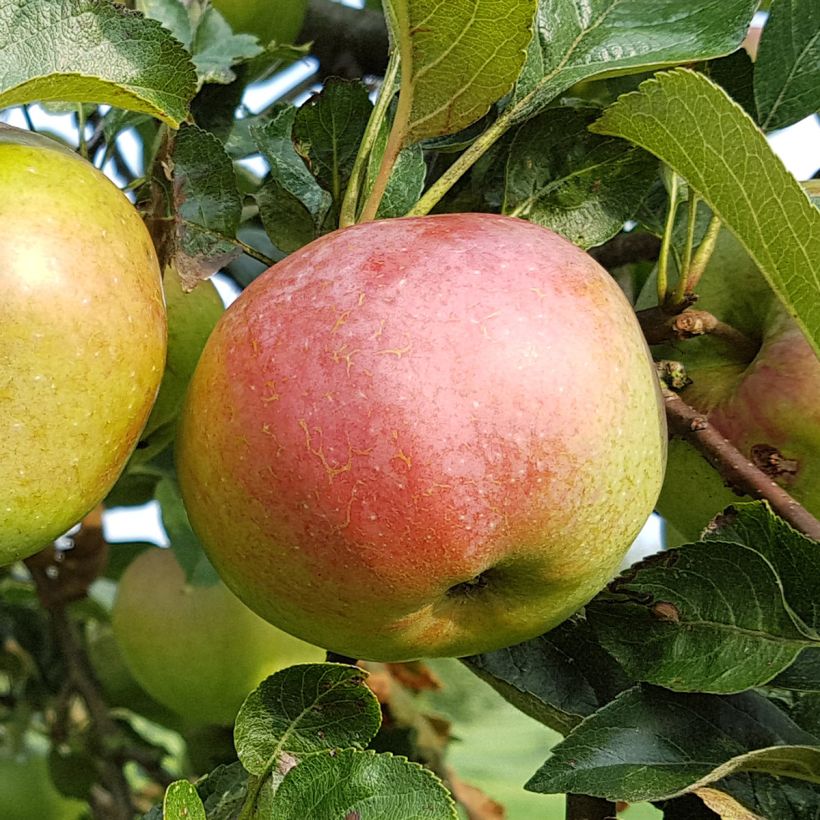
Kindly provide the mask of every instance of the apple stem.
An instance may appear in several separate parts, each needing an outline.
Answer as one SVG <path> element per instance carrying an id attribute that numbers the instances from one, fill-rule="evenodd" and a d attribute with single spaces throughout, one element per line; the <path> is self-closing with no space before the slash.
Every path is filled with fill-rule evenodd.
<path id="1" fill-rule="evenodd" d="M 667 388 L 663 388 L 666 412 L 671 434 L 686 440 L 695 447 L 732 487 L 753 498 L 767 501 L 774 512 L 796 529 L 815 541 L 820 542 L 820 521 L 794 499 L 791 495 L 751 462 L 713 427 L 705 416 L 687 404 L 675 393 Z"/>
<path id="2" fill-rule="evenodd" d="M 675 299 L 680 301 L 688 295 L 694 292 L 710 259 L 715 247 L 721 229 L 721 221 L 717 216 L 713 215 L 702 240 L 695 253 L 690 264 L 684 269 L 685 273 L 681 278 L 681 283 L 678 288 L 679 292 L 675 294 Z"/>
<path id="3" fill-rule="evenodd" d="M 362 180 L 375 143 L 387 113 L 389 106 L 395 95 L 399 64 L 398 50 L 392 50 L 388 65 L 379 93 L 378 99 L 367 124 L 366 129 L 359 147 L 341 209 L 339 227 L 345 227 L 355 224 L 360 195 Z"/>
<path id="4" fill-rule="evenodd" d="M 673 231 L 678 205 L 678 187 L 679 177 L 673 173 L 671 179 L 669 193 L 669 203 L 657 269 L 657 300 L 659 305 L 666 305 L 669 300 L 669 286 L 668 271 Z"/>
<path id="5" fill-rule="evenodd" d="M 617 816 L 617 809 L 616 804 L 605 799 L 581 794 L 566 794 L 566 820 L 614 820 Z"/>

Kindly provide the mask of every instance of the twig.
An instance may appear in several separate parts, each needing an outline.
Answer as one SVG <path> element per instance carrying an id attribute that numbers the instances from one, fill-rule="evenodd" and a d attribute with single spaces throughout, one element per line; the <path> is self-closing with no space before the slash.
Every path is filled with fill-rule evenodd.
<path id="1" fill-rule="evenodd" d="M 667 419 L 671 433 L 691 443 L 731 486 L 756 499 L 767 500 L 774 512 L 798 530 L 814 540 L 820 541 L 820 522 L 786 491 L 746 458 L 710 423 L 705 416 L 687 404 L 676 394 L 667 388 L 663 388 Z"/>
<path id="2" fill-rule="evenodd" d="M 566 794 L 566 820 L 614 820 L 617 816 L 617 809 L 615 804 L 605 799 L 579 794 Z"/>
<path id="3" fill-rule="evenodd" d="M 668 341 L 681 341 L 708 334 L 725 341 L 740 356 L 749 361 L 755 357 L 760 347 L 757 343 L 733 326 L 720 320 L 708 311 L 687 309 L 677 315 L 670 316 L 660 308 L 654 307 L 636 312 L 638 319 L 648 344 L 652 345 L 661 344 Z"/>
<path id="4" fill-rule="evenodd" d="M 106 808 L 105 820 L 131 820 L 135 812 L 131 799 L 131 793 L 122 768 L 109 754 L 110 738 L 120 735 L 119 729 L 109 714 L 107 706 L 101 695 L 98 685 L 93 676 L 88 659 L 74 632 L 73 626 L 64 607 L 60 606 L 50 609 L 52 628 L 56 643 L 66 664 L 69 679 L 75 690 L 82 697 L 88 711 L 95 750 L 100 756 L 100 768 L 101 784 L 111 797 L 111 805 Z"/>

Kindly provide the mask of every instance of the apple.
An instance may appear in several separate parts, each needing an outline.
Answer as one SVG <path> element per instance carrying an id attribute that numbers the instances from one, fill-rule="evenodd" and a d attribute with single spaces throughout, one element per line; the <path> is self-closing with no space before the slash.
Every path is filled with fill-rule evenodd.
<path id="1" fill-rule="evenodd" d="M 44 737 L 28 732 L 24 738 L 20 749 L 15 750 L 5 747 L 0 753 L 0 817 L 10 820 L 78 820 L 86 815 L 88 807 L 85 802 L 62 795 L 55 786 L 50 776 L 47 756 L 48 742 Z"/>
<path id="2" fill-rule="evenodd" d="M 177 438 L 177 467 L 190 520 L 221 577 L 250 608 L 291 634 L 351 657 L 387 661 L 433 656 L 462 656 L 514 644 L 548 630 L 577 610 L 609 580 L 657 500 L 665 460 L 665 423 L 655 371 L 632 309 L 611 277 L 584 252 L 550 231 L 518 219 L 487 214 L 451 214 L 365 223 L 329 234 L 294 253 L 255 280 L 224 315 L 209 339 L 189 388 Z"/>
<path id="3" fill-rule="evenodd" d="M 120 581 L 112 612 L 112 627 L 120 650 L 130 672 L 142 688 L 158 702 L 177 714 L 188 724 L 232 724 L 245 697 L 270 674 L 297 663 L 323 662 L 325 655 L 318 647 L 308 645 L 275 628 L 250 611 L 221 582 L 211 586 L 194 586 L 187 583 L 183 570 L 170 550 L 154 548 L 141 553 L 127 568 Z"/>
<path id="4" fill-rule="evenodd" d="M 75 524 L 107 494 L 129 458 L 154 403 L 162 376 L 166 347 L 166 319 L 159 268 L 149 234 L 131 203 L 101 172 L 66 148 L 48 138 L 0 125 L 0 289 L 4 295 L 0 328 L 0 481 L 3 491 L 0 506 L 0 565 L 30 556 Z"/>
<path id="5" fill-rule="evenodd" d="M 206 341 L 224 310 L 224 305 L 214 284 L 209 280 L 201 281 L 190 293 L 183 290 L 178 273 L 173 267 L 168 267 L 163 278 L 163 286 L 167 308 L 168 336 L 167 359 L 158 395 L 141 437 L 140 446 L 141 450 L 152 450 L 151 438 L 171 427 L 171 435 L 181 408 L 186 390 Z"/>
<path id="6" fill-rule="evenodd" d="M 751 352 L 743 351 L 712 335 L 656 347 L 656 357 L 681 361 L 693 383 L 680 392 L 683 399 L 708 417 L 711 423 L 751 461 L 759 466 L 814 514 L 820 517 L 820 363 L 799 327 L 789 316 L 751 258 L 728 230 L 722 230 L 713 254 L 698 287 L 697 308 L 706 310 L 744 333 L 755 344 Z M 670 442 L 667 474 L 657 509 L 686 540 L 696 540 L 709 521 L 725 507 L 740 500 L 719 475 L 688 443 L 676 439 Z M 655 289 L 654 281 L 647 284 L 647 290 Z"/>
<path id="7" fill-rule="evenodd" d="M 88 630 L 86 645 L 89 658 L 96 677 L 101 687 L 106 703 L 111 707 L 125 708 L 165 727 L 177 728 L 180 723 L 178 716 L 155 700 L 138 684 L 125 662 L 122 651 L 110 625 L 93 622 Z"/>
<path id="8" fill-rule="evenodd" d="M 213 0 L 213 5 L 225 18 L 235 32 L 255 35 L 259 40 L 261 45 L 265 46 L 274 41 L 279 44 L 288 44 L 294 42 L 301 29 L 307 9 L 308 0 Z"/>

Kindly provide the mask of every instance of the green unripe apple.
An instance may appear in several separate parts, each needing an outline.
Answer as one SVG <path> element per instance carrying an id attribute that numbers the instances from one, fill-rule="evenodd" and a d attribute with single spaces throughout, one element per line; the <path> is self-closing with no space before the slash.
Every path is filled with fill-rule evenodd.
<path id="1" fill-rule="evenodd" d="M 150 696 L 137 682 L 125 662 L 121 648 L 109 624 L 94 624 L 95 628 L 88 637 L 87 650 L 94 672 L 101 686 L 106 703 L 110 706 L 126 708 L 146 718 L 169 728 L 177 728 L 181 721 L 176 714 Z"/>
<path id="2" fill-rule="evenodd" d="M 307 9 L 308 0 L 213 0 L 213 5 L 225 18 L 235 32 L 255 35 L 264 47 L 273 41 L 282 44 L 292 43 L 300 32 Z"/>
<path id="3" fill-rule="evenodd" d="M 168 331 L 168 347 L 166 364 L 157 398 L 142 436 L 143 442 L 160 428 L 174 423 L 180 411 L 186 390 L 206 341 L 224 310 L 224 305 L 213 282 L 209 280 L 202 281 L 190 293 L 183 290 L 178 273 L 171 267 L 166 270 L 163 279 L 163 285 L 167 309 Z"/>
<path id="4" fill-rule="evenodd" d="M 137 681 L 152 697 L 192 725 L 209 723 L 231 724 L 246 696 L 268 675 L 293 664 L 324 661 L 323 651 L 288 635 L 267 623 L 248 609 L 221 582 L 211 586 L 192 586 L 187 583 L 182 569 L 170 550 L 152 549 L 139 555 L 122 575 L 112 613 L 112 626 L 126 664 Z"/>
<path id="5" fill-rule="evenodd" d="M 521 220 L 489 214 L 452 214 L 370 222 L 334 232 L 300 249 L 255 280 L 223 316 L 207 343 L 186 397 L 176 449 L 179 478 L 191 522 L 223 580 L 257 613 L 294 635 L 348 656 L 381 661 L 478 653 L 517 643 L 549 630 L 590 600 L 612 576 L 655 504 L 663 476 L 666 432 L 657 378 L 634 313 L 615 282 L 591 257 L 550 231 Z"/>
<path id="6" fill-rule="evenodd" d="M 820 363 L 799 327 L 789 316 L 750 257 L 728 230 L 722 230 L 713 254 L 699 284 L 697 308 L 708 311 L 745 334 L 754 344 L 750 352 L 712 335 L 654 348 L 655 357 L 681 361 L 693 383 L 680 392 L 683 399 L 708 417 L 711 423 L 749 459 L 789 492 L 816 516 L 820 515 Z M 667 472 L 657 509 L 686 540 L 696 540 L 711 519 L 729 505 L 742 499 L 724 484 L 723 478 L 687 443 L 676 439 L 670 442 Z M 642 304 L 651 301 L 651 296 L 642 295 Z M 651 280 L 646 291 L 654 291 L 655 285 Z"/>
<path id="7" fill-rule="evenodd" d="M 166 350 L 166 318 L 158 262 L 148 233 L 132 204 L 101 172 L 66 148 L 49 139 L 0 125 L 0 389 L 0 565 L 31 555 L 76 523 L 106 495 L 125 465 L 146 422 L 160 385 Z"/>
<path id="8" fill-rule="evenodd" d="M 57 789 L 50 778 L 47 756 L 48 743 L 43 737 L 28 735 L 21 749 L 15 750 L 3 749 L 0 753 L 0 816 L 6 820 L 77 820 L 84 815 L 88 808 L 85 802 L 64 796 Z"/>

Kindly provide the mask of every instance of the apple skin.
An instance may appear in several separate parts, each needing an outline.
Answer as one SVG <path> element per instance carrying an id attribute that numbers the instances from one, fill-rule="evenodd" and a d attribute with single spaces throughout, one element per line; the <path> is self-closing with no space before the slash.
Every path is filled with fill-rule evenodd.
<path id="1" fill-rule="evenodd" d="M 178 471 L 190 519 L 220 576 L 252 610 L 291 634 L 351 657 L 387 661 L 432 656 L 460 656 L 500 648 L 538 635 L 574 613 L 608 581 L 654 505 L 663 477 L 666 435 L 656 376 L 633 311 L 610 276 L 586 254 L 544 228 L 511 218 L 485 214 L 452 214 L 366 223 L 329 234 L 291 255 L 254 281 L 223 316 L 205 348 L 188 392 L 177 441 Z"/>
<path id="2" fill-rule="evenodd" d="M 307 9 L 308 0 L 213 0 L 213 5 L 225 18 L 235 32 L 255 35 L 264 47 L 273 41 L 280 44 L 286 44 L 294 42 L 301 29 Z"/>
<path id="3" fill-rule="evenodd" d="M 696 307 L 710 312 L 739 329 L 760 346 L 752 360 L 716 337 L 708 336 L 654 348 L 656 357 L 682 361 L 692 384 L 681 391 L 681 397 L 700 412 L 751 461 L 755 447 L 768 446 L 777 449 L 786 459 L 795 462 L 796 474 L 779 478 L 778 482 L 815 516 L 820 515 L 820 363 L 802 332 L 786 312 L 748 254 L 727 230 L 723 230 L 697 290 L 699 297 Z M 686 540 L 696 541 L 710 520 L 727 506 L 744 499 L 727 487 L 719 474 L 688 444 L 679 440 L 670 441 L 667 473 L 657 509 Z M 647 292 L 655 289 L 654 281 L 647 284 Z"/>
<path id="4" fill-rule="evenodd" d="M 168 342 L 167 359 L 158 395 L 143 432 L 144 440 L 161 428 L 175 423 L 181 409 L 187 387 L 208 337 L 224 311 L 224 305 L 213 282 L 209 280 L 201 281 L 190 293 L 183 290 L 178 273 L 173 267 L 168 267 L 163 278 L 163 287 L 167 309 L 168 329 Z"/>
<path id="5" fill-rule="evenodd" d="M 16 754 L 5 748 L 0 753 L 0 816 L 9 820 L 79 820 L 86 815 L 88 807 L 85 802 L 62 795 L 51 780 L 47 756 L 48 744 L 45 738 L 30 733 L 24 740 L 23 748 Z"/>
<path id="6" fill-rule="evenodd" d="M 180 716 L 187 725 L 232 724 L 245 697 L 267 676 L 293 664 L 322 662 L 326 656 L 323 651 L 300 641 L 268 624 L 248 609 L 221 582 L 211 586 L 194 586 L 187 584 L 184 573 L 171 551 L 155 548 L 140 554 L 129 566 L 121 578 L 112 612 L 112 628 L 126 665 L 137 682 L 155 700 Z"/>
<path id="7" fill-rule="evenodd" d="M 148 417 L 162 378 L 166 348 L 166 317 L 157 259 L 147 230 L 129 200 L 93 166 L 53 140 L 0 125 L 0 287 L 3 293 L 0 332 L 0 484 L 4 490 L 0 509 L 0 565 L 33 554 L 76 523 L 106 495 L 123 468 Z"/>

